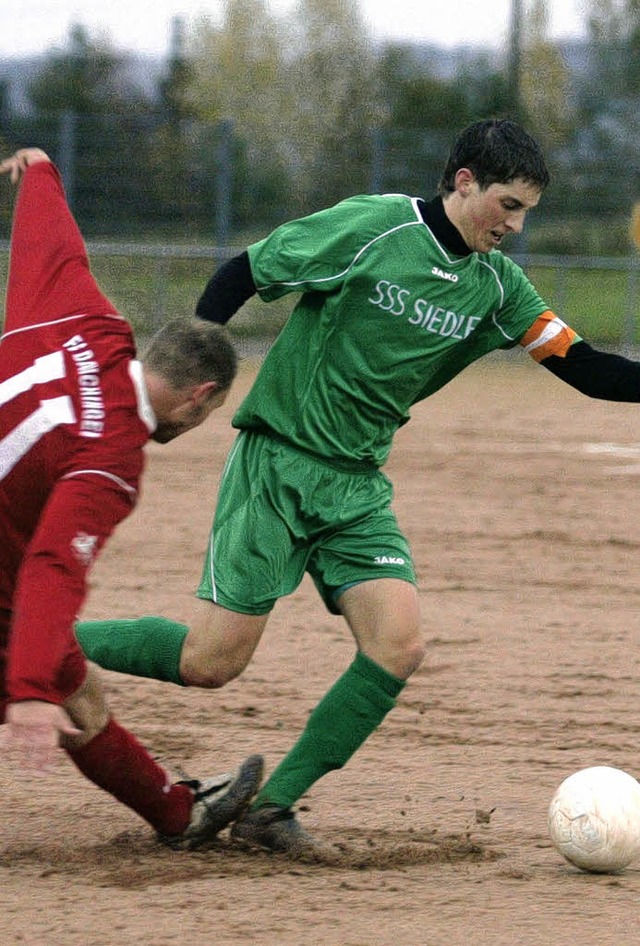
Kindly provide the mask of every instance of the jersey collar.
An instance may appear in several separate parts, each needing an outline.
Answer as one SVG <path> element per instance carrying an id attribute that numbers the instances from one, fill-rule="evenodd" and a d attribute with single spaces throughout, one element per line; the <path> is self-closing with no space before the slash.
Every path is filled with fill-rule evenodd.
<path id="1" fill-rule="evenodd" d="M 136 394 L 138 406 L 138 414 L 149 430 L 150 435 L 157 429 L 157 420 L 150 401 L 144 378 L 142 365 L 139 360 L 133 359 L 129 363 L 129 372 Z"/>
<path id="2" fill-rule="evenodd" d="M 464 241 L 460 233 L 446 215 L 442 198 L 438 196 L 429 202 L 419 199 L 418 208 L 423 220 L 429 227 L 438 241 L 450 252 L 458 256 L 469 256 L 472 252 Z"/>

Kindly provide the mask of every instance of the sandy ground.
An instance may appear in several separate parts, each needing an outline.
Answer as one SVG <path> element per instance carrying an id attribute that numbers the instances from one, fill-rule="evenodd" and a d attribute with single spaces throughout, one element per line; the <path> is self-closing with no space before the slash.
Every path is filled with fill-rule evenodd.
<path id="1" fill-rule="evenodd" d="M 160 847 L 145 823 L 84 780 L 66 760 L 48 778 L 29 782 L 0 763 L 2 798 L 0 856 L 3 908 L 1 943 L 35 946 L 245 946 L 461 946 L 468 943 L 496 946 L 624 946 L 637 942 L 640 863 L 617 875 L 585 875 L 566 863 L 551 846 L 546 829 L 547 808 L 554 789 L 567 774 L 586 765 L 607 764 L 638 772 L 638 664 L 640 416 L 636 407 L 590 401 L 519 357 L 476 365 L 422 406 L 399 435 L 388 470 L 396 485 L 396 510 L 412 541 L 418 567 L 428 657 L 387 720 L 344 770 L 322 779 L 302 802 L 304 825 L 335 845 L 345 859 L 333 865 L 299 865 L 280 856 L 238 850 L 224 834 L 211 852 L 179 853 Z M 209 693 L 103 673 L 114 711 L 173 772 L 199 776 L 233 767 L 247 752 L 262 751 L 271 769 L 292 743 L 312 707 L 352 658 L 353 645 L 341 620 L 326 614 L 309 581 L 279 605 L 250 668 L 223 691 Z M 228 420 L 251 374 L 246 368 L 231 400 L 205 427 L 166 447 L 151 446 L 143 501 L 112 541 L 96 569 L 85 615 L 95 617 L 157 613 L 188 620 L 222 461 L 233 436 Z"/>

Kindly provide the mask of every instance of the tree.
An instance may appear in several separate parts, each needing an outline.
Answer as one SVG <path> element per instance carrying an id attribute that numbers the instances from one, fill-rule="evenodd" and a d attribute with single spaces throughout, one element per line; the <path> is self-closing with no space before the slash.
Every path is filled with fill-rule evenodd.
<path id="1" fill-rule="evenodd" d="M 192 104 L 189 100 L 190 89 L 193 82 L 193 69 L 185 50 L 186 34 L 184 21 L 181 17 L 177 16 L 172 19 L 171 40 L 171 46 L 166 73 L 159 83 L 159 91 L 160 109 L 170 124 L 175 125 L 194 117 L 194 109 Z"/>
<path id="2" fill-rule="evenodd" d="M 376 57 L 356 0 L 299 0 L 292 14 L 289 45 L 292 52 L 287 72 L 291 97 L 288 117 L 290 142 L 294 149 L 301 171 L 296 175 L 297 195 L 300 209 L 314 209 L 369 186 L 372 155 L 372 131 L 381 124 L 383 117 Z"/>
<path id="3" fill-rule="evenodd" d="M 514 100 L 513 90 L 509 75 L 500 62 L 495 62 L 495 56 L 484 53 L 475 58 L 472 66 L 463 68 L 458 74 L 457 80 L 464 90 L 473 121 L 493 116 L 514 119 L 521 118 L 521 105 L 518 91 L 518 99 Z"/>
<path id="4" fill-rule="evenodd" d="M 170 219 L 173 234 L 183 228 L 193 233 L 194 224 L 202 214 L 199 198 L 199 187 L 194 181 L 193 138 L 193 120 L 196 114 L 190 99 L 190 93 L 193 80 L 193 68 L 186 51 L 186 31 L 183 19 L 177 16 L 172 19 L 170 49 L 165 71 L 158 84 L 159 115 L 157 124 L 152 130 L 147 167 L 154 203 L 163 208 L 162 213 L 165 219 Z"/>
<path id="5" fill-rule="evenodd" d="M 607 77 L 606 93 L 624 97 L 636 96 L 640 90 L 640 0 L 590 0 L 589 39 L 597 69 Z"/>
<path id="6" fill-rule="evenodd" d="M 58 112 L 70 110 L 79 115 L 111 114 L 128 110 L 133 106 L 140 106 L 144 100 L 126 79 L 123 69 L 124 57 L 118 54 L 104 41 L 92 40 L 87 30 L 82 25 L 75 25 L 71 28 L 67 46 L 61 50 L 51 52 L 46 56 L 44 67 L 29 86 L 28 95 L 33 106 L 41 112 Z"/>
<path id="7" fill-rule="evenodd" d="M 430 68 L 428 54 L 418 60 L 415 53 L 403 46 L 391 45 L 384 52 L 379 64 L 380 76 L 379 87 L 385 90 L 387 127 L 411 130 L 422 130 L 434 128 L 447 129 L 463 126 L 471 119 L 466 85 L 458 81 L 446 81 L 437 76 L 435 70 Z"/>
<path id="8" fill-rule="evenodd" d="M 569 100 L 569 76 L 561 54 L 556 45 L 549 40 L 549 19 L 546 0 L 533 0 L 530 11 L 525 18 L 523 26 L 523 48 L 521 62 L 520 90 L 524 117 L 538 138 L 548 146 L 561 144 L 566 141 L 572 125 L 572 112 Z"/>
<path id="9" fill-rule="evenodd" d="M 190 33 L 189 46 L 193 77 L 188 96 L 194 115 L 207 126 L 201 143 L 202 173 L 210 182 L 211 200 L 215 200 L 216 183 L 233 171 L 231 189 L 226 198 L 233 203 L 235 224 L 245 225 L 257 216 L 272 216 L 275 209 L 286 204 L 290 154 L 284 116 L 288 109 L 286 99 L 289 94 L 283 75 L 282 41 L 277 22 L 269 13 L 264 0 L 228 0 L 222 22 L 218 27 L 208 18 L 200 18 Z"/>
<path id="10" fill-rule="evenodd" d="M 137 216 L 144 218 L 148 212 L 148 194 L 145 182 L 150 141 L 146 124 L 151 120 L 152 106 L 127 74 L 125 57 L 115 52 L 106 41 L 93 40 L 83 26 L 72 26 L 67 45 L 48 54 L 41 70 L 28 86 L 28 96 L 37 114 L 23 134 L 31 141 L 36 140 L 58 163 L 62 170 L 70 201 L 84 229 L 90 233 L 95 223 L 117 225 L 125 218 L 129 224 Z"/>
<path id="11" fill-rule="evenodd" d="M 590 58 L 589 81 L 579 97 L 580 130 L 576 138 L 576 148 L 580 161 L 575 191 L 578 197 L 585 196 L 590 207 L 596 206 L 609 213 L 627 214 L 640 192 L 640 174 L 638 170 L 638 153 L 640 149 L 640 119 L 638 115 L 638 94 L 640 90 L 640 0 L 590 0 L 589 39 Z"/>
<path id="12" fill-rule="evenodd" d="M 453 131 L 467 124 L 471 117 L 468 99 L 468 85 L 457 80 L 444 80 L 437 75 L 437 68 L 432 62 L 433 50 L 412 45 L 395 43 L 387 45 L 378 60 L 378 88 L 382 90 L 383 104 L 373 185 L 377 191 L 395 191 L 414 194 L 428 195 L 434 192 L 438 184 L 442 169 L 443 159 L 447 152 Z"/>

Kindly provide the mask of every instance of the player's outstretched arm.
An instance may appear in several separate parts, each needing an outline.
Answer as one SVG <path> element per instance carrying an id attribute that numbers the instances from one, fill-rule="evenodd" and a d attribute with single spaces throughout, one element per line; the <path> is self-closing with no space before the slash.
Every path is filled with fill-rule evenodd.
<path id="1" fill-rule="evenodd" d="M 17 184 L 28 167 L 34 163 L 52 161 L 49 157 L 43 150 L 36 148 L 25 148 L 17 151 L 10 157 L 4 160 L 0 164 L 0 173 L 5 174 L 9 174 L 11 183 Z"/>

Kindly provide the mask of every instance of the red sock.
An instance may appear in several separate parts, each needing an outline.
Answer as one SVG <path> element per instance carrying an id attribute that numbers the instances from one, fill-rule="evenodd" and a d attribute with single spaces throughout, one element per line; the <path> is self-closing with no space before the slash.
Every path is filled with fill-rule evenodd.
<path id="1" fill-rule="evenodd" d="M 171 785 L 168 775 L 162 767 L 157 764 L 133 735 L 111 719 L 106 728 L 87 744 L 79 749 L 68 751 L 69 756 L 84 775 L 95 784 L 135 811 L 157 831 L 163 834 L 172 835 L 181 833 L 189 825 L 193 795 L 187 785 Z"/>

